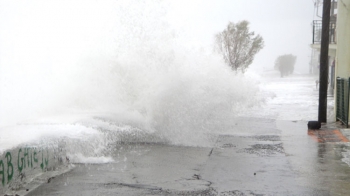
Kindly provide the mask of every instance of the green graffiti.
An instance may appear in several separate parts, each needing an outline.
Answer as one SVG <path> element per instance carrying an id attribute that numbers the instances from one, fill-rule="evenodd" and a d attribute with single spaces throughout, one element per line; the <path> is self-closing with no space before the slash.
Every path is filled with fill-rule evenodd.
<path id="1" fill-rule="evenodd" d="M 20 159 L 20 156 L 22 151 L 21 147 L 18 152 L 18 159 L 17 160 L 19 173 L 20 171 L 21 173 L 24 166 L 24 159 L 22 156 Z M 20 166 L 20 162 L 21 160 L 21 164 Z"/>
<path id="2" fill-rule="evenodd" d="M 12 179 L 14 171 L 13 168 L 12 161 L 12 157 L 10 152 L 7 152 L 5 156 L 7 160 L 7 173 L 8 181 L 9 183 Z"/>
<path id="3" fill-rule="evenodd" d="M 42 164 L 41 162 L 40 166 L 43 171 L 44 167 L 44 157 L 43 150 L 41 150 L 42 152 Z"/>
<path id="4" fill-rule="evenodd" d="M 2 175 L 2 185 L 6 184 L 5 183 L 5 176 L 4 165 L 2 160 L 0 160 L 0 175 Z"/>
<path id="5" fill-rule="evenodd" d="M 23 154 L 24 162 L 24 168 L 26 168 L 26 157 L 27 159 L 27 164 L 29 168 L 29 157 L 28 150 L 29 152 L 28 148 L 25 148 L 24 151 L 24 156 Z"/>
<path id="6" fill-rule="evenodd" d="M 31 168 L 33 168 L 33 154 L 31 152 L 30 156 L 31 164 Z"/>
<path id="7" fill-rule="evenodd" d="M 50 150 L 46 149 L 46 156 L 44 156 L 45 152 L 44 153 L 45 149 L 38 150 L 35 148 L 25 147 L 27 148 L 19 148 L 17 155 L 17 166 L 18 170 L 14 168 L 16 167 L 15 166 L 12 161 L 13 161 L 11 152 L 7 152 L 3 158 L 0 157 L 0 173 L 1 183 L 4 187 L 6 181 L 5 179 L 7 176 L 7 183 L 11 182 L 17 171 L 21 174 L 24 169 L 27 168 L 34 168 L 38 166 L 40 157 L 40 150 L 42 155 L 41 158 L 40 168 L 43 170 L 48 167 L 49 163 L 49 151 Z"/>
<path id="8" fill-rule="evenodd" d="M 45 159 L 45 164 L 47 168 L 48 164 L 49 159 L 48 161 L 49 153 L 47 149 L 47 155 Z"/>
<path id="9" fill-rule="evenodd" d="M 36 148 L 34 148 L 33 158 L 35 163 L 39 162 L 38 161 L 37 157 L 35 156 L 37 155 Z"/>

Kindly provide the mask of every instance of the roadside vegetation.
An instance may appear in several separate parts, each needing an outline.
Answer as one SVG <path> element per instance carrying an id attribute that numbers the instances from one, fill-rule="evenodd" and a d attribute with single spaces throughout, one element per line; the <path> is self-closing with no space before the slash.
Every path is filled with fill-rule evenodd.
<path id="1" fill-rule="evenodd" d="M 249 30 L 249 21 L 242 21 L 237 23 L 230 22 L 225 29 L 221 32 L 215 35 L 215 48 L 223 57 L 226 63 L 236 72 L 240 71 L 244 73 L 249 66 L 253 61 L 255 56 L 264 46 L 264 40 L 259 34 L 255 35 L 255 32 Z"/>
<path id="2" fill-rule="evenodd" d="M 274 65 L 275 70 L 279 70 L 281 75 L 281 77 L 287 76 L 293 73 L 294 71 L 294 66 L 296 62 L 297 57 L 291 54 L 287 54 L 279 56 L 278 56 L 275 62 L 275 67 Z"/>

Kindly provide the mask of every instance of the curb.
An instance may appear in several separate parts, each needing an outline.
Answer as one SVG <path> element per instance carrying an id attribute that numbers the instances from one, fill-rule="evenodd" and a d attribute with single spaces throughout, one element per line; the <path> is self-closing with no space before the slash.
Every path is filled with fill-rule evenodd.
<path id="1" fill-rule="evenodd" d="M 339 129 L 340 131 L 343 135 L 345 137 L 350 141 L 350 129 Z"/>

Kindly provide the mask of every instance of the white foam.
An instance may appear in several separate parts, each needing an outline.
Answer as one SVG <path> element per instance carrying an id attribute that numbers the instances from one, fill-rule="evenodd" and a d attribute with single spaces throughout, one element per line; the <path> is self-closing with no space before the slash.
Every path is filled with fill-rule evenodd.
<path id="1" fill-rule="evenodd" d="M 112 163 L 116 161 L 111 157 L 99 156 L 101 157 L 87 157 L 81 154 L 82 153 L 77 153 L 75 154 L 68 154 L 68 158 L 69 156 L 70 163 L 77 163 L 94 164 L 99 164 Z"/>
<path id="2" fill-rule="evenodd" d="M 100 134 L 97 130 L 84 126 L 77 124 L 49 124 L 35 125 L 20 125 L 0 128 L 0 152 L 3 152 L 4 150 L 13 148 L 19 145 L 26 145 L 44 140 L 48 142 L 52 139 L 59 139 L 63 137 L 73 139 L 80 139 L 89 137 L 93 137 Z"/>

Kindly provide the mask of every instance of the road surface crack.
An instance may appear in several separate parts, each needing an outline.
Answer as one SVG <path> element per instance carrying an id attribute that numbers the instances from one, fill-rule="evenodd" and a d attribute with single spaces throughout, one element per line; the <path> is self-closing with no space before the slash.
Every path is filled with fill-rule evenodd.
<path id="1" fill-rule="evenodd" d="M 133 188 L 141 189 L 156 190 L 162 190 L 162 188 L 158 187 L 145 184 L 137 184 L 121 183 L 108 183 L 104 185 L 107 186 L 123 186 Z"/>

